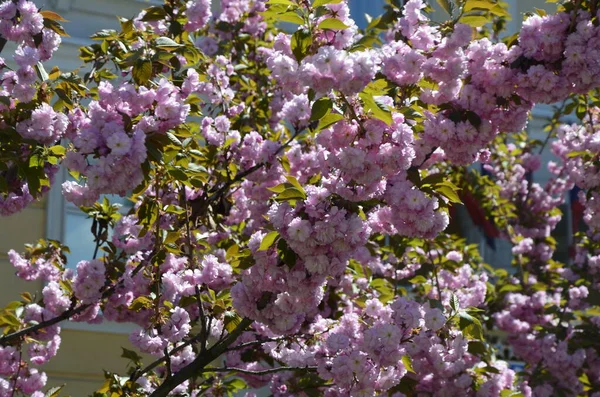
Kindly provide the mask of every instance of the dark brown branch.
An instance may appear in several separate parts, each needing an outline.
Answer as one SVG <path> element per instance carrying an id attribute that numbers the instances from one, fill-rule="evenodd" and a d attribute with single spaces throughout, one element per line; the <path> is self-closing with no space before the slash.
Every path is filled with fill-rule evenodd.
<path id="1" fill-rule="evenodd" d="M 317 370 L 317 366 L 309 366 L 305 367 L 278 367 L 260 371 L 255 371 L 232 367 L 206 368 L 200 372 L 231 372 L 244 374 L 251 375 L 256 375 L 258 376 L 287 371 L 302 371 L 311 372 Z"/>
<path id="2" fill-rule="evenodd" d="M 242 343 L 240 344 L 226 349 L 227 352 L 232 351 L 240 350 L 246 348 L 252 347 L 257 345 L 261 345 L 265 343 L 274 342 L 281 342 L 289 339 L 289 337 L 281 337 L 279 338 L 269 338 Z"/>
<path id="3" fill-rule="evenodd" d="M 84 311 L 94 305 L 91 304 L 83 304 L 79 306 L 76 306 L 76 300 L 73 298 L 69 309 L 61 314 L 51 319 L 43 321 L 37 324 L 12 333 L 4 336 L 0 337 L 0 345 L 5 346 L 22 337 L 28 335 L 41 329 L 49 327 L 60 322 L 68 319 Z M 100 301 L 105 299 L 111 295 L 124 281 L 122 277 L 118 282 L 106 289 L 102 294 Z M 137 274 L 146 264 L 145 262 L 141 262 L 134 270 L 132 274 L 133 275 Z"/>
<path id="4" fill-rule="evenodd" d="M 208 371 L 203 371 L 211 362 L 223 354 L 226 350 L 253 321 L 245 317 L 236 328 L 225 338 L 219 343 L 206 350 L 204 354 L 199 354 L 195 360 L 174 374 L 169 379 L 165 379 L 161 385 L 149 396 L 151 397 L 166 397 L 175 387 L 199 373 Z"/>
<path id="5" fill-rule="evenodd" d="M 340 93 L 342 99 L 345 104 L 350 112 L 353 119 L 355 119 L 359 125 L 361 134 L 362 136 L 366 135 L 366 130 L 364 126 L 362 121 L 357 114 L 353 105 L 351 104 L 343 93 Z"/>
<path id="6" fill-rule="evenodd" d="M 7 40 L 5 38 L 0 36 L 0 53 L 2 52 L 7 42 Z"/>
<path id="7" fill-rule="evenodd" d="M 194 259 L 190 223 L 190 212 L 188 206 L 188 202 L 185 187 L 181 187 L 181 192 L 184 205 L 186 218 L 185 222 L 186 232 L 186 236 L 187 256 L 189 264 L 194 269 Z M 201 293 L 200 288 L 196 285 L 195 290 L 199 313 L 201 328 L 199 338 L 201 345 L 201 354 L 206 350 L 208 335 L 207 323 L 201 298 Z"/>
<path id="8" fill-rule="evenodd" d="M 17 390 L 17 385 L 22 367 L 24 365 L 22 361 L 22 351 L 20 347 L 19 350 L 19 363 L 17 371 L 14 379 L 13 388 L 11 393 L 11 397 L 14 397 Z"/>
<path id="9" fill-rule="evenodd" d="M 234 178 L 220 185 L 215 185 L 201 197 L 191 200 L 190 201 L 192 213 L 190 219 L 195 222 L 200 216 L 206 212 L 210 204 L 221 199 L 227 192 L 230 187 L 244 178 L 265 166 L 269 165 L 269 162 L 261 162 L 244 171 L 238 172 Z M 274 154 L 276 156 L 284 150 L 297 136 L 300 132 L 295 132 L 285 143 L 280 146 Z M 210 196 L 205 195 L 210 192 Z"/>
<path id="10" fill-rule="evenodd" d="M 166 361 L 167 361 L 166 354 L 170 356 L 182 350 L 186 347 L 200 340 L 202 334 L 197 334 L 192 338 L 172 349 L 167 353 L 162 357 L 157 359 L 142 369 L 137 369 L 131 374 L 130 379 L 133 383 L 140 377 L 149 372 Z"/>

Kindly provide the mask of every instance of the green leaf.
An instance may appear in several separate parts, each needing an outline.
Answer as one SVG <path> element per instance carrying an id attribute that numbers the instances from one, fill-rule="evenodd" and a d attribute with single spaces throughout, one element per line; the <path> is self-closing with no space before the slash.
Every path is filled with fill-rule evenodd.
<path id="1" fill-rule="evenodd" d="M 234 312 L 232 311 L 226 311 L 224 314 L 224 325 L 226 329 L 229 333 L 233 332 L 236 328 L 241 322 L 242 318 Z"/>
<path id="2" fill-rule="evenodd" d="M 122 352 L 121 357 L 128 359 L 134 362 L 135 363 L 141 362 L 143 358 L 134 351 L 122 347 Z"/>
<path id="3" fill-rule="evenodd" d="M 172 177 L 179 181 L 187 181 L 189 178 L 187 174 L 182 170 L 177 168 L 173 169 L 169 169 L 168 172 Z"/>
<path id="4" fill-rule="evenodd" d="M 333 104 L 330 98 L 326 97 L 323 97 L 314 102 L 311 111 L 311 115 L 310 120 L 319 120 L 332 110 Z"/>
<path id="5" fill-rule="evenodd" d="M 55 12 L 48 10 L 42 10 L 38 12 L 42 15 L 42 17 L 45 19 L 61 22 L 68 22 L 68 20 L 64 19 L 62 16 Z"/>
<path id="6" fill-rule="evenodd" d="M 450 301 L 450 306 L 454 311 L 458 311 L 458 310 L 460 307 L 459 299 L 458 298 L 455 294 L 452 294 Z"/>
<path id="7" fill-rule="evenodd" d="M 321 118 L 317 128 L 316 131 L 320 131 L 330 126 L 343 119 L 344 117 L 341 115 L 337 113 L 329 113 L 322 118 Z"/>
<path id="8" fill-rule="evenodd" d="M 308 51 L 312 44 L 312 38 L 311 33 L 302 29 L 297 31 L 292 35 L 291 44 L 291 49 L 297 61 L 299 62 L 308 55 Z"/>
<path id="9" fill-rule="evenodd" d="M 176 42 L 170 38 L 166 37 L 160 37 L 156 39 L 156 46 L 163 49 L 170 50 L 174 50 L 178 48 L 183 46 L 183 45 Z"/>
<path id="10" fill-rule="evenodd" d="M 148 308 L 152 307 L 153 303 L 153 301 L 148 297 L 144 296 L 140 296 L 133 300 L 133 302 L 129 305 L 128 309 L 136 311 L 140 311 L 141 309 Z"/>
<path id="11" fill-rule="evenodd" d="M 483 334 L 481 322 L 476 318 L 471 315 L 465 311 L 459 311 L 459 326 L 465 336 L 474 339 L 483 340 Z"/>
<path id="12" fill-rule="evenodd" d="M 447 0 L 436 0 L 439 5 L 448 13 L 448 15 L 452 16 L 453 12 L 453 7 L 451 3 Z"/>
<path id="13" fill-rule="evenodd" d="M 47 81 L 49 78 L 49 76 L 41 62 L 38 62 L 35 67 L 37 74 L 41 81 Z"/>
<path id="14" fill-rule="evenodd" d="M 306 196 L 305 190 L 304 189 L 296 178 L 292 176 L 286 176 L 287 181 L 298 190 L 305 196 Z"/>
<path id="15" fill-rule="evenodd" d="M 590 289 L 588 296 L 585 300 L 590 304 L 594 306 L 600 306 L 600 292 L 596 289 Z"/>
<path id="16" fill-rule="evenodd" d="M 30 160 L 30 166 L 24 170 L 27 182 L 29 186 L 30 193 L 36 198 L 40 190 L 41 186 L 40 173 L 38 172 L 42 169 L 39 167 L 32 167 L 31 162 L 36 156 L 32 156 Z"/>
<path id="17" fill-rule="evenodd" d="M 229 387 L 233 389 L 233 391 L 240 391 L 248 388 L 248 387 L 245 381 L 241 379 L 237 378 L 225 382 L 225 384 Z"/>
<path id="18" fill-rule="evenodd" d="M 303 200 L 306 198 L 306 194 L 302 191 L 294 187 L 291 187 L 287 188 L 281 193 L 277 196 L 277 200 L 296 200 L 298 199 Z"/>
<path id="19" fill-rule="evenodd" d="M 172 143 L 176 145 L 177 146 L 181 147 L 183 146 L 181 141 L 172 133 L 171 132 L 167 132 L 166 135 Z"/>
<path id="20" fill-rule="evenodd" d="M 148 59 L 144 58 L 139 58 L 135 63 L 133 68 L 132 75 L 135 82 L 139 85 L 145 84 L 149 81 L 152 76 L 152 61 Z"/>
<path id="21" fill-rule="evenodd" d="M 510 390 L 502 390 L 500 393 L 500 397 L 523 397 L 524 395 L 522 393 Z"/>
<path id="22" fill-rule="evenodd" d="M 490 10 L 496 6 L 497 4 L 491 1 L 483 0 L 468 0 L 465 5 L 463 10 L 466 12 L 473 10 L 473 9 Z"/>
<path id="23" fill-rule="evenodd" d="M 280 14 L 277 15 L 277 21 L 292 23 L 300 25 L 304 24 L 304 21 L 301 16 L 300 16 L 294 11 L 291 11 Z"/>
<path id="24" fill-rule="evenodd" d="M 401 360 L 408 372 L 415 373 L 414 368 L 413 370 L 412 359 L 407 355 L 403 355 L 401 359 Z"/>
<path id="25" fill-rule="evenodd" d="M 586 151 L 572 151 L 574 152 L 569 152 L 567 155 L 568 158 L 578 157 L 587 155 L 590 152 Z"/>
<path id="26" fill-rule="evenodd" d="M 316 27 L 319 29 L 341 30 L 343 30 L 349 28 L 349 26 L 343 23 L 341 20 L 333 18 L 329 18 L 324 20 Z"/>
<path id="27" fill-rule="evenodd" d="M 445 182 L 440 184 L 439 184 L 434 187 L 435 191 L 445 197 L 451 202 L 459 204 L 463 204 L 459 197 L 457 191 L 458 188 L 449 182 Z"/>
<path id="28" fill-rule="evenodd" d="M 65 31 L 63 27 L 56 21 L 52 19 L 44 18 L 43 22 L 44 26 L 45 27 L 53 31 L 59 35 L 65 37 L 70 37 Z"/>
<path id="29" fill-rule="evenodd" d="M 130 35 L 134 31 L 134 27 L 133 20 L 124 18 L 123 17 L 120 21 L 121 29 L 126 35 Z"/>
<path id="30" fill-rule="evenodd" d="M 278 159 L 280 163 L 286 172 L 289 173 L 291 169 L 289 159 L 286 154 Z"/>
<path id="31" fill-rule="evenodd" d="M 343 1 L 341 0 L 314 0 L 312 6 L 315 7 L 323 6 L 329 4 L 338 4 Z"/>
<path id="32" fill-rule="evenodd" d="M 145 9 L 145 13 L 141 20 L 145 22 L 163 20 L 167 15 L 166 10 L 161 6 L 156 6 Z"/>
<path id="33" fill-rule="evenodd" d="M 484 355 L 488 352 L 484 343 L 480 341 L 469 341 L 468 344 L 468 352 L 475 355 L 482 356 Z"/>
<path id="34" fill-rule="evenodd" d="M 267 190 L 277 193 L 282 193 L 285 189 L 286 188 L 284 183 L 282 183 L 273 187 L 267 188 Z"/>
<path id="35" fill-rule="evenodd" d="M 382 104 L 371 95 L 363 92 L 364 93 L 358 94 L 363 102 L 365 109 L 372 114 L 373 117 L 377 119 L 382 121 L 388 125 L 391 125 L 392 121 L 392 116 L 390 111 Z"/>
<path id="36" fill-rule="evenodd" d="M 64 387 L 64 385 L 61 386 L 53 387 L 46 392 L 44 396 L 45 397 L 58 397 L 59 393 Z"/>
<path id="37" fill-rule="evenodd" d="M 58 156 L 64 156 L 66 153 L 66 148 L 60 145 L 56 145 L 51 147 L 50 146 L 49 150 L 53 155 Z"/>
<path id="38" fill-rule="evenodd" d="M 7 325 L 14 326 L 12 327 L 17 327 L 21 326 L 21 321 L 13 314 L 9 312 L 5 312 L 1 317 L 0 315 L 0 326 Z"/>
<path id="39" fill-rule="evenodd" d="M 522 286 L 519 284 L 509 284 L 502 286 L 499 291 L 500 293 L 507 292 L 513 292 L 520 291 L 522 290 Z"/>
<path id="40" fill-rule="evenodd" d="M 427 280 L 424 276 L 420 275 L 414 277 L 409 280 L 408 281 L 413 284 L 422 284 L 427 282 Z"/>
<path id="41" fill-rule="evenodd" d="M 393 88 L 386 79 L 381 78 L 371 82 L 364 88 L 363 93 L 368 94 L 372 96 L 377 96 L 388 95 L 390 91 Z"/>
<path id="42" fill-rule="evenodd" d="M 463 16 L 458 22 L 462 23 L 475 27 L 479 27 L 483 26 L 489 22 L 490 22 L 489 18 L 479 15 L 466 15 L 468 16 Z"/>
<path id="43" fill-rule="evenodd" d="M 511 19 L 511 15 L 508 10 L 507 10 L 500 5 L 498 4 L 489 11 L 496 16 L 508 18 L 506 19 L 510 20 Z M 536 9 L 542 12 L 544 11 L 536 8 Z"/>
<path id="44" fill-rule="evenodd" d="M 445 181 L 446 177 L 447 178 L 445 174 L 441 173 L 435 173 L 430 175 L 429 175 L 421 180 L 421 187 L 423 187 L 427 185 L 431 186 L 432 185 L 436 185 L 440 183 Z"/>
<path id="45" fill-rule="evenodd" d="M 467 119 L 475 128 L 479 128 L 481 125 L 482 121 L 479 115 L 472 111 L 467 111 L 465 114 Z"/>
<path id="46" fill-rule="evenodd" d="M 397 392 L 400 392 L 406 395 L 412 396 L 419 382 L 417 380 L 407 376 L 403 376 L 400 381 L 397 385 L 388 390 L 388 395 L 390 396 Z"/>
<path id="47" fill-rule="evenodd" d="M 265 251 L 269 249 L 274 243 L 279 236 L 279 232 L 273 231 L 267 234 L 263 239 L 258 250 L 259 251 Z"/>
<path id="48" fill-rule="evenodd" d="M 467 312 L 465 311 L 460 311 L 459 314 L 460 320 L 460 324 L 461 328 L 470 324 L 471 324 L 478 320 Z"/>
<path id="49" fill-rule="evenodd" d="M 279 255 L 283 261 L 290 269 L 294 267 L 297 261 L 297 257 L 296 253 L 292 250 L 284 239 L 279 239 L 277 247 L 279 252 Z"/>
<path id="50" fill-rule="evenodd" d="M 19 301 L 12 301 L 4 307 L 4 310 L 7 311 L 13 311 L 22 306 L 23 306 L 23 303 Z"/>
<path id="51" fill-rule="evenodd" d="M 279 4 L 292 6 L 296 5 L 290 0 L 270 0 L 266 3 L 269 4 Z"/>

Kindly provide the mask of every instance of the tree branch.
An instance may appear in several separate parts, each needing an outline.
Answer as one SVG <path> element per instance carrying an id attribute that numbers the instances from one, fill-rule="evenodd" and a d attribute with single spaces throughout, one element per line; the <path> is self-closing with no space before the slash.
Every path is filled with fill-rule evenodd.
<path id="1" fill-rule="evenodd" d="M 260 371 L 255 371 L 232 367 L 206 368 L 200 372 L 235 372 L 243 374 L 252 375 L 256 375 L 258 376 L 287 371 L 302 371 L 311 372 L 317 370 L 317 366 L 309 366 L 305 367 L 278 367 Z"/>
<path id="2" fill-rule="evenodd" d="M 15 340 L 44 328 L 49 327 L 60 322 L 68 319 L 84 311 L 93 305 L 91 304 L 83 304 L 76 307 L 76 300 L 72 297 L 71 305 L 69 309 L 61 314 L 51 319 L 43 321 L 37 324 L 20 330 L 4 336 L 0 337 L 0 346 L 5 346 L 11 343 Z M 103 300 L 110 296 L 124 281 L 122 277 L 119 281 L 108 288 L 103 292 L 99 301 Z M 134 270 L 131 275 L 137 274 L 146 264 L 145 262 L 141 262 Z"/>
<path id="3" fill-rule="evenodd" d="M 222 198 L 230 187 L 234 184 L 241 181 L 244 178 L 265 166 L 271 164 L 268 162 L 262 162 L 256 164 L 248 169 L 237 173 L 234 178 L 220 185 L 218 184 L 214 186 L 200 197 L 190 201 L 192 212 L 190 218 L 195 222 L 201 214 L 207 210 L 209 205 L 210 204 Z M 300 133 L 296 132 L 284 143 L 280 146 L 274 154 L 275 157 L 284 150 Z M 210 192 L 210 196 L 206 195 Z"/>
<path id="4" fill-rule="evenodd" d="M 199 373 L 209 371 L 203 371 L 204 368 L 214 360 L 223 354 L 227 349 L 253 321 L 245 317 L 237 327 L 220 342 L 214 345 L 203 354 L 199 354 L 196 359 L 164 381 L 149 397 L 166 397 L 175 387 Z"/>
<path id="5" fill-rule="evenodd" d="M 149 372 L 167 360 L 166 355 L 157 359 L 142 369 L 137 369 L 131 374 L 130 379 L 133 383 L 140 377 Z M 200 333 L 183 343 L 177 346 L 166 353 L 170 356 L 182 350 L 186 347 L 200 340 L 202 335 Z"/>
<path id="6" fill-rule="evenodd" d="M 290 339 L 287 337 L 281 337 L 279 338 L 269 338 L 247 342 L 231 347 L 226 349 L 226 352 L 239 350 L 257 345 L 260 345 L 265 343 L 274 342 L 279 342 L 284 341 Z"/>

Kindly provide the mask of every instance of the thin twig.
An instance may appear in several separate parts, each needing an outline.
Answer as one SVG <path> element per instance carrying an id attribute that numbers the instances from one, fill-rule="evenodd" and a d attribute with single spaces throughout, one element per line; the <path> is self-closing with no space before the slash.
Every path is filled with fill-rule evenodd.
<path id="1" fill-rule="evenodd" d="M 550 124 L 550 129 L 538 153 L 538 156 L 542 154 L 554 131 L 555 126 L 560 122 L 560 118 L 558 117 L 562 112 L 566 104 L 567 99 L 566 101 L 565 99 L 560 106 L 561 107 L 556 108 L 551 121 Z"/>
<path id="2" fill-rule="evenodd" d="M 582 2 L 582 0 L 576 0 L 575 3 L 573 11 L 573 15 L 572 15 L 570 24 L 568 32 L 573 32 L 576 24 L 577 18 L 578 10 Z"/>
<path id="3" fill-rule="evenodd" d="M 200 340 L 200 349 L 202 353 L 206 351 L 207 343 L 207 323 L 203 305 L 201 298 L 200 288 L 197 286 L 195 286 L 196 298 L 198 302 L 200 322 L 201 323 Z"/>
<path id="4" fill-rule="evenodd" d="M 193 268 L 195 260 L 194 259 L 190 223 L 190 214 L 188 206 L 187 194 L 184 186 L 182 187 L 181 192 L 184 204 L 184 208 L 186 216 L 185 224 L 186 230 L 186 240 L 188 261 L 191 268 Z M 195 286 L 196 297 L 199 310 L 200 324 L 201 324 L 200 339 L 201 352 L 205 352 L 208 337 L 206 316 L 204 312 L 204 309 L 201 298 L 201 291 L 199 287 Z"/>
<path id="5" fill-rule="evenodd" d="M 352 117 L 358 122 L 361 132 L 362 136 L 366 135 L 366 130 L 363 124 L 361 119 L 358 116 L 354 108 L 350 103 L 344 94 L 340 93 L 342 99 L 350 111 Z"/>
<path id="6" fill-rule="evenodd" d="M 167 379 L 171 377 L 172 375 L 171 361 L 171 357 L 169 354 L 168 348 L 166 346 L 164 350 L 164 355 L 167 371 Z"/>
<path id="7" fill-rule="evenodd" d="M 289 337 L 282 337 L 278 338 L 269 338 L 258 340 L 242 343 L 238 345 L 226 349 L 227 352 L 239 350 L 243 349 L 257 345 L 261 345 L 265 343 L 276 342 L 281 342 L 289 339 Z"/>
<path id="8" fill-rule="evenodd" d="M 203 354 L 197 356 L 192 362 L 181 369 L 170 378 L 164 380 L 162 384 L 149 396 L 151 397 L 166 397 L 175 387 L 194 376 L 201 371 L 215 359 L 221 356 L 226 350 L 253 322 L 253 321 L 245 317 L 232 332 L 222 341 L 214 345 Z"/>
<path id="9" fill-rule="evenodd" d="M 299 371 L 312 372 L 317 370 L 317 366 L 308 366 L 306 367 L 278 367 L 260 371 L 256 371 L 248 370 L 240 368 L 232 367 L 206 368 L 199 372 L 231 372 L 258 376 L 287 371 Z"/>
<path id="10" fill-rule="evenodd" d="M 39 330 L 53 325 L 70 318 L 84 311 L 94 305 L 90 304 L 83 304 L 76 307 L 76 300 L 72 299 L 70 308 L 61 314 L 53 318 L 15 332 L 0 337 L 0 346 L 6 346 L 15 340 Z M 117 288 L 123 284 L 124 280 L 122 277 L 118 282 L 107 288 L 102 294 L 100 300 L 103 300 L 110 296 Z M 143 261 L 132 271 L 132 276 L 134 276 L 146 265 Z"/>
<path id="11" fill-rule="evenodd" d="M 152 370 L 166 361 L 167 359 L 166 355 L 168 354 L 170 356 L 177 353 L 182 350 L 186 347 L 198 341 L 202 335 L 198 334 L 193 337 L 185 342 L 177 346 L 172 349 L 164 356 L 157 359 L 142 369 L 135 370 L 130 377 L 131 382 L 133 383 L 142 376 Z"/>
<path id="12" fill-rule="evenodd" d="M 15 394 L 17 389 L 17 383 L 19 379 L 20 372 L 22 367 L 22 351 L 23 350 L 19 349 L 19 362 L 17 372 L 16 371 L 13 387 L 11 394 L 11 397 L 14 397 Z"/>

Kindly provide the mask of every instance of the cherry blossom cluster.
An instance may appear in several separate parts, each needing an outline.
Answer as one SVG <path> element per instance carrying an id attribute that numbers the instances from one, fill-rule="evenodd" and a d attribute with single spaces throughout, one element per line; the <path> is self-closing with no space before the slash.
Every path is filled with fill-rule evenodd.
<path id="1" fill-rule="evenodd" d="M 9 260 L 16 270 L 18 276 L 27 281 L 41 280 L 47 283 L 42 292 L 42 298 L 38 304 L 30 299 L 26 302 L 18 304 L 22 314 L 21 321 L 26 325 L 34 325 L 58 315 L 71 306 L 71 299 L 58 283 L 70 274 L 63 269 L 65 264 L 62 249 L 59 245 L 37 245 L 29 247 L 26 253 L 22 255 L 13 250 L 9 251 Z M 30 334 L 26 344 L 19 346 L 0 346 L 0 395 L 9 396 L 18 391 L 24 395 L 43 396 L 42 388 L 47 384 L 47 374 L 38 368 L 56 355 L 61 343 L 60 326 L 56 324 Z"/>
<path id="2" fill-rule="evenodd" d="M 584 220 L 592 229 L 600 229 L 600 214 L 599 209 L 600 196 L 598 190 L 600 183 L 600 171 L 597 164 L 597 159 L 595 155 L 600 147 L 600 134 L 596 129 L 598 110 L 594 108 L 590 110 L 590 115 L 583 125 L 561 125 L 557 132 L 557 141 L 553 143 L 553 151 L 560 159 L 564 165 L 570 181 L 581 189 L 578 199 L 586 206 Z"/>
<path id="3" fill-rule="evenodd" d="M 574 395 L 583 392 L 583 385 L 573 380 L 583 373 L 591 378 L 597 378 L 599 374 L 595 362 L 597 355 L 580 342 L 584 329 L 566 321 L 573 321 L 575 311 L 584 311 L 590 307 L 590 289 L 598 281 L 588 275 L 585 282 L 577 281 L 587 271 L 584 267 L 586 256 L 584 246 L 578 246 L 575 266 L 559 266 L 552 261 L 555 249 L 552 233 L 562 217 L 558 207 L 564 203 L 566 194 L 575 184 L 577 174 L 571 175 L 574 160 L 568 154 L 578 143 L 586 141 L 574 139 L 574 134 L 579 133 L 579 127 L 559 126 L 558 132 L 559 139 L 551 144 L 553 152 L 564 164 L 549 163 L 548 168 L 552 176 L 543 187 L 532 181 L 534 172 L 538 170 L 541 163 L 538 155 L 533 153 L 536 147 L 518 139 L 502 148 L 497 148 L 485 168 L 498 186 L 500 196 L 515 204 L 516 214 L 509 221 L 505 234 L 513 243 L 513 263 L 519 267 L 518 274 L 502 276 L 504 285 L 499 289 L 501 300 L 498 311 L 492 315 L 496 326 L 508 334 L 507 343 L 511 346 L 513 354 L 528 365 L 523 374 L 523 390 L 524 395 L 549 396 L 557 389 L 564 389 L 567 394 Z M 552 379 L 538 376 L 541 368 L 552 375 Z M 597 329 L 597 325 L 592 319 L 592 329 Z"/>
<path id="4" fill-rule="evenodd" d="M 43 67 L 40 62 L 49 61 L 61 42 L 60 36 L 54 31 L 44 27 L 44 17 L 33 2 L 25 0 L 5 1 L 0 4 L 0 36 L 5 44 L 8 40 L 17 46 L 12 61 L 16 64 L 16 68 L 10 68 L 4 59 L 0 57 L 0 95 L 7 100 L 0 104 L 1 119 L 0 126 L 4 128 L 14 128 L 19 136 L 33 144 L 51 145 L 59 141 L 66 131 L 68 121 L 64 115 L 56 112 L 46 103 L 40 101 L 36 106 L 19 115 L 16 124 L 11 124 L 17 109 L 33 100 L 37 92 L 37 68 Z M 25 179 L 15 175 L 18 161 L 28 162 L 33 148 L 24 142 L 15 158 L 6 161 L 9 171 L 0 171 L 0 176 L 9 182 L 9 190 L 0 194 L 0 215 L 9 215 L 20 211 L 33 201 L 39 192 L 31 192 L 30 187 Z M 51 164 L 45 163 L 43 173 L 52 179 L 58 168 Z M 48 190 L 44 185 L 42 193 Z"/>
<path id="5" fill-rule="evenodd" d="M 182 103 L 180 89 L 163 78 L 156 89 L 137 88 L 132 84 L 124 82 L 117 87 L 107 82 L 101 82 L 99 88 L 99 100 L 90 103 L 86 113 L 78 108 L 69 114 L 71 125 L 67 135 L 73 144 L 74 150 L 68 152 L 65 162 L 70 169 L 76 171 L 82 178 L 81 182 L 68 181 L 63 184 L 63 193 L 68 200 L 78 205 L 90 205 L 98 199 L 101 194 L 117 194 L 124 196 L 133 186 L 137 186 L 144 178 L 141 166 L 147 157 L 145 142 L 147 133 L 163 133 L 183 122 L 189 111 L 189 105 Z M 128 125 L 128 120 L 143 115 L 135 125 Z M 145 115 L 150 110 L 151 114 Z"/>
<path id="6" fill-rule="evenodd" d="M 309 335 L 315 335 L 309 341 L 298 338 L 285 342 L 266 342 L 262 347 L 263 352 L 291 367 L 315 367 L 320 377 L 333 383 L 323 391 L 325 395 L 344 395 L 359 396 L 376 395 L 397 390 L 404 377 L 411 379 L 417 392 L 439 395 L 441 390 L 451 394 L 471 395 L 474 371 L 483 367 L 480 359 L 468 352 L 468 340 L 458 331 L 442 332 L 448 325 L 448 320 L 441 309 L 420 304 L 413 300 L 399 298 L 385 305 L 375 298 L 366 301 L 363 308 L 348 303 L 342 316 L 336 321 L 318 316 L 309 331 Z M 503 362 L 497 361 L 493 363 L 495 369 L 487 374 L 478 395 L 498 395 L 501 390 L 512 389 L 516 374 Z M 272 394 L 279 396 L 294 396 L 293 385 L 288 383 L 290 376 L 284 374 L 278 377 L 270 377 L 249 375 L 244 377 L 252 387 L 260 387 L 269 381 Z M 227 365 L 254 371 L 265 369 L 264 363 L 243 358 L 254 349 L 250 347 L 229 352 L 226 357 Z M 238 341 L 243 344 L 257 337 L 246 331 Z M 259 328 L 255 331 L 265 337 L 273 336 L 268 330 Z M 261 353 L 254 351 L 255 356 Z"/>
<path id="7" fill-rule="evenodd" d="M 58 319 L 98 323 L 106 320 L 137 324 L 129 339 L 138 351 L 153 356 L 154 363 L 146 367 L 136 356 L 128 378 L 108 382 L 123 395 L 222 395 L 237 392 L 231 374 L 253 387 L 269 386 L 274 396 L 303 396 L 311 388 L 324 396 L 427 395 L 501 396 L 519 392 L 526 396 L 548 396 L 560 389 L 573 396 L 600 385 L 600 359 L 589 343 L 599 333 L 592 302 L 600 273 L 598 163 L 594 109 L 586 127 L 561 127 L 552 149 L 564 165 L 549 164 L 553 177 L 544 187 L 530 180 L 542 162 L 527 140 L 507 133 L 524 129 L 533 102 L 550 102 L 598 87 L 597 29 L 581 2 L 556 15 L 528 17 L 517 42 L 510 46 L 484 38 L 472 39 L 476 31 L 463 23 L 431 24 L 422 0 L 410 0 L 400 9 L 391 7 L 375 28 L 361 32 L 350 16 L 348 2 L 236 0 L 221 1 L 221 11 L 213 15 L 210 0 L 173 1 L 147 9 L 99 44 L 82 51 L 82 58 L 98 67 L 80 82 L 93 88 L 73 96 L 65 115 L 45 102 L 46 87 L 34 87 L 35 67 L 50 56 L 59 38 L 29 2 L 22 0 L 0 4 L 0 36 L 20 44 L 14 59 L 20 71 L 4 73 L 3 89 L 15 99 L 2 104 L 3 121 L 20 140 L 36 142 L 39 156 L 65 137 L 65 163 L 75 180 L 63 183 L 63 194 L 107 230 L 95 234 L 95 254 L 65 271 L 64 256 L 57 246 L 8 253 L 19 278 L 46 282 L 39 296 L 24 296 L 1 313 L 3 334 L 0 338 L 0 395 L 22 394 L 39 397 L 47 377 L 37 368 L 56 355 L 60 342 Z M 456 188 L 468 172 L 463 168 L 478 159 L 487 163 L 489 202 L 507 203 L 511 212 L 494 211 L 502 235 L 512 240 L 516 274 L 487 268 L 462 239 L 441 233 L 451 224 L 452 204 L 461 201 Z M 552 232 L 562 217 L 558 209 L 573 184 L 584 189 L 585 219 L 591 229 L 577 248 L 574 267 L 557 263 Z M 518 377 L 483 339 L 489 325 L 505 332 L 515 355 L 527 365 Z M 122 216 L 95 202 L 106 193 L 124 196 L 133 192 L 134 207 Z M 11 184 L 1 214 L 19 210 L 28 189 L 23 180 L 6 178 Z M 280 18 L 300 25 L 292 35 L 277 30 L 272 19 Z M 37 95 L 39 102 L 10 119 L 8 114 Z"/>
<path id="8" fill-rule="evenodd" d="M 550 163 L 548 167 L 553 175 L 544 186 L 532 181 L 533 173 L 541 167 L 540 155 L 525 150 L 513 143 L 509 143 L 506 147 L 506 153 L 497 152 L 489 163 L 484 165 L 485 169 L 495 181 L 500 188 L 500 196 L 512 202 L 518 202 L 518 217 L 509 221 L 514 228 L 509 236 L 514 245 L 512 252 L 516 255 L 525 255 L 534 261 L 527 266 L 532 269 L 547 261 L 552 257 L 554 250 L 548 239 L 562 217 L 558 208 L 564 202 L 566 193 L 573 185 L 565 178 L 565 169 Z"/>
<path id="9" fill-rule="evenodd" d="M 339 277 L 343 274 L 349 260 L 357 248 L 365 244 L 370 234 L 370 229 L 360 217 L 342 208 L 331 206 L 327 200 L 327 190 L 322 188 L 307 189 L 307 198 L 301 206 L 292 207 L 287 203 L 273 204 L 268 213 L 270 222 L 280 234 L 282 239 L 297 256 L 296 263 L 286 264 L 281 261 L 275 249 L 259 251 L 261 241 L 265 234 L 259 232 L 254 234 L 250 240 L 249 246 L 257 263 L 242 274 L 241 282 L 232 287 L 233 302 L 237 310 L 244 315 L 257 320 L 271 327 L 279 333 L 295 333 L 305 321 L 316 315 L 323 296 L 323 289 L 326 284 L 327 277 Z"/>
<path id="10" fill-rule="evenodd" d="M 61 42 L 60 36 L 52 30 L 44 27 L 44 17 L 33 2 L 26 0 L 20 0 L 16 2 L 10 1 L 3 2 L 0 6 L 0 35 L 6 40 L 13 42 L 17 45 L 13 58 L 18 67 L 16 70 L 6 70 L 2 75 L 2 81 L 3 95 L 23 103 L 30 102 L 33 98 L 36 92 L 35 82 L 37 75 L 34 68 L 39 62 L 49 61 Z M 56 131 L 45 139 L 54 138 L 54 142 L 60 138 L 62 131 Z M 8 69 L 2 58 L 2 69 Z M 4 112 L 8 108 L 3 104 L 1 108 Z M 13 100 L 11 107 L 15 104 Z"/>

